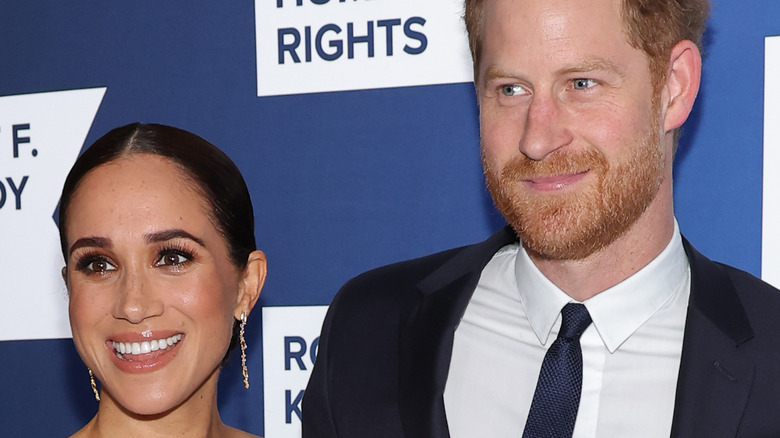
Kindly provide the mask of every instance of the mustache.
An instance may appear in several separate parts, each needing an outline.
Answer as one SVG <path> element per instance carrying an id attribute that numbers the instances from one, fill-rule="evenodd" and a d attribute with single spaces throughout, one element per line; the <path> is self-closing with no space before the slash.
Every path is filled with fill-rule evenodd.
<path id="1" fill-rule="evenodd" d="M 546 177 L 569 174 L 576 174 L 591 170 L 595 170 L 602 174 L 608 170 L 609 164 L 607 159 L 601 151 L 594 149 L 588 149 L 580 151 L 557 151 L 547 156 L 542 160 L 533 160 L 522 154 L 516 156 L 506 163 L 501 171 L 501 177 L 515 181 Z"/>

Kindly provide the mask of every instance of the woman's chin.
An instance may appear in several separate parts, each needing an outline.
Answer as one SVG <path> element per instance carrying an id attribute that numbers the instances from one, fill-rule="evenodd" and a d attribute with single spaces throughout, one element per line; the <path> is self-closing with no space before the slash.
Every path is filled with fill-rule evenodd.
<path id="1" fill-rule="evenodd" d="M 147 392 L 145 393 L 126 394 L 119 396 L 111 395 L 117 406 L 128 414 L 134 417 L 148 417 L 151 419 L 163 416 L 182 404 L 184 400 L 172 394 Z"/>

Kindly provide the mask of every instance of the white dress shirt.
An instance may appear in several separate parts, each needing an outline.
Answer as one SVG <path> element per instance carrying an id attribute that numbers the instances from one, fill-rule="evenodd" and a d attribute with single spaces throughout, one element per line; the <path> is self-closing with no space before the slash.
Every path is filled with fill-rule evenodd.
<path id="1" fill-rule="evenodd" d="M 573 435 L 577 438 L 611 437 L 666 437 L 670 435 L 676 387 L 690 286 L 690 269 L 676 222 L 673 238 L 659 256 L 631 277 L 585 301 L 593 322 L 581 337 L 583 356 L 583 385 L 580 405 Z M 511 244 L 499 250 L 485 268 L 455 334 L 452 358 L 444 398 L 448 424 L 452 438 L 496 437 L 518 438 L 522 434 L 545 353 L 557 336 L 560 325 L 560 311 L 565 304 L 574 301 L 545 277 L 533 263 L 520 244 Z"/>

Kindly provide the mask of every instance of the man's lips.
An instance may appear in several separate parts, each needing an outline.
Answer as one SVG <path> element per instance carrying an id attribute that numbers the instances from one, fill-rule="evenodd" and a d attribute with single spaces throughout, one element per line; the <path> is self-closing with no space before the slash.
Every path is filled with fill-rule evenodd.
<path id="1" fill-rule="evenodd" d="M 584 178 L 589 172 L 589 170 L 580 172 L 567 174 L 562 174 L 547 176 L 541 176 L 524 178 L 523 181 L 526 185 L 535 190 L 544 191 L 548 191 L 559 190 L 574 184 Z"/>

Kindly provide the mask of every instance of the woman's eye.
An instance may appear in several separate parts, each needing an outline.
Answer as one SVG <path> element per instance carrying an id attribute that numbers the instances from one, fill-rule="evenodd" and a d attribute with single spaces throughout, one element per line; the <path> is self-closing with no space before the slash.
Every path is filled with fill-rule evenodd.
<path id="1" fill-rule="evenodd" d="M 508 84 L 501 87 L 502 94 L 506 96 L 515 96 L 520 95 L 526 93 L 522 86 L 515 84 Z"/>
<path id="2" fill-rule="evenodd" d="M 155 265 L 158 266 L 177 266 L 187 262 L 191 259 L 186 256 L 186 255 L 176 252 L 169 251 L 162 254 L 158 260 Z"/>
<path id="3" fill-rule="evenodd" d="M 596 85 L 596 81 L 592 79 L 580 78 L 576 79 L 575 78 L 572 82 L 573 84 L 573 88 L 577 90 L 585 90 L 592 87 Z"/>
<path id="4" fill-rule="evenodd" d="M 110 271 L 114 271 L 118 268 L 106 259 L 102 257 L 98 257 L 96 258 L 91 258 L 79 263 L 78 270 L 86 271 L 90 271 L 92 273 L 105 273 Z"/>

